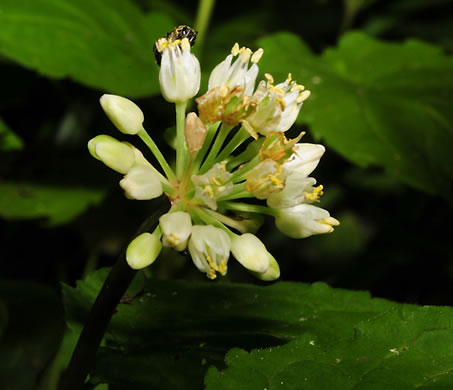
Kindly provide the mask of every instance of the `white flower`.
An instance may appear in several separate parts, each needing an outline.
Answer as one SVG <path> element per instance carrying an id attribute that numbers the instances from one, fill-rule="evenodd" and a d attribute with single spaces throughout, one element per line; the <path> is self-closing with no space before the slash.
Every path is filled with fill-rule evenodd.
<path id="1" fill-rule="evenodd" d="M 234 256 L 244 267 L 253 272 L 264 273 L 268 270 L 271 260 L 271 256 L 261 241 L 254 235 L 250 233 L 246 233 L 239 236 L 235 236 L 232 240 L 231 251 Z"/>
<path id="2" fill-rule="evenodd" d="M 339 221 L 332 217 L 327 210 L 308 204 L 301 204 L 293 207 L 278 209 L 278 215 L 275 219 L 275 224 L 280 231 L 292 238 L 305 238 L 315 234 L 323 234 L 333 232 L 333 226 L 339 225 Z"/>
<path id="3" fill-rule="evenodd" d="M 326 150 L 323 145 L 317 144 L 303 143 L 295 144 L 293 153 L 289 159 L 281 165 L 286 176 L 287 175 L 296 172 L 306 177 L 316 168 L 319 163 L 320 159 Z"/>
<path id="4" fill-rule="evenodd" d="M 159 197 L 163 192 L 161 181 L 154 168 L 148 165 L 136 165 L 128 172 L 120 182 L 120 185 L 125 192 L 127 197 L 139 200 L 150 200 Z"/>
<path id="5" fill-rule="evenodd" d="M 270 74 L 265 74 L 267 81 L 261 81 L 251 99 L 256 108 L 253 112 L 246 117 L 242 122 L 245 128 L 252 134 L 259 133 L 265 136 L 272 132 L 285 132 L 293 125 L 297 117 L 302 106 L 303 101 L 309 97 L 310 92 L 305 90 L 303 86 L 299 85 L 291 79 L 291 75 L 289 75 L 286 81 L 275 86 L 273 85 L 274 81 Z"/>
<path id="6" fill-rule="evenodd" d="M 244 94 L 250 96 L 253 92 L 257 75 L 259 70 L 257 64 L 261 58 L 263 53 L 263 49 L 259 49 L 254 53 L 248 48 L 239 48 L 237 42 L 233 47 L 230 55 L 227 56 L 226 59 L 216 66 L 211 73 L 208 85 L 208 90 L 211 90 L 217 87 L 226 87 L 230 89 L 234 87 L 238 86 L 242 89 Z M 237 56 L 239 57 L 232 64 L 233 57 Z M 252 66 L 249 68 L 249 62 L 252 62 Z"/>
<path id="7" fill-rule="evenodd" d="M 100 99 L 100 103 L 104 111 L 115 126 L 123 133 L 133 135 L 143 130 L 143 126 L 144 116 L 142 111 L 135 103 L 128 99 L 120 96 L 105 94 Z"/>
<path id="8" fill-rule="evenodd" d="M 188 240 L 192 230 L 192 224 L 190 215 L 187 212 L 178 211 L 165 214 L 159 218 L 159 223 L 163 235 L 162 240 L 163 245 L 167 247 L 172 247 L 178 251 L 182 251 L 186 249 Z"/>
<path id="9" fill-rule="evenodd" d="M 271 193 L 267 199 L 267 206 L 274 208 L 285 208 L 294 206 L 307 201 L 313 201 L 313 197 L 314 185 L 316 184 L 316 180 L 310 177 L 306 177 L 302 174 L 296 172 L 289 175 L 286 179 L 284 188 L 280 191 Z M 322 191 L 322 186 L 319 187 Z"/>
<path id="10" fill-rule="evenodd" d="M 274 130 L 284 132 L 288 130 L 295 122 L 299 113 L 303 103 L 310 95 L 310 91 L 304 90 L 303 86 L 298 84 L 291 79 L 291 74 L 289 74 L 286 81 L 275 86 L 274 90 L 281 94 L 284 103 L 280 121 Z"/>
<path id="11" fill-rule="evenodd" d="M 135 155 L 134 148 L 127 143 L 118 141 L 114 138 L 107 135 L 100 135 L 95 137 L 88 142 L 88 148 L 92 156 L 101 161 L 110 168 L 120 173 L 125 174 L 135 165 Z"/>
<path id="12" fill-rule="evenodd" d="M 126 258 L 127 262 L 131 268 L 136 269 L 141 269 L 146 267 L 153 263 L 156 259 L 161 251 L 162 245 L 159 238 L 156 235 L 148 233 L 143 233 L 134 239 L 129 245 L 126 251 Z"/>
<path id="13" fill-rule="evenodd" d="M 231 241 L 227 233 L 220 229 L 210 225 L 201 226 L 196 224 L 192 229 L 192 234 L 189 241 L 188 248 L 193 261 L 196 266 L 201 272 L 205 272 L 208 278 L 212 279 L 216 279 L 216 272 L 219 272 L 221 275 L 225 275 L 227 270 L 227 263 L 230 253 Z"/>
<path id="14" fill-rule="evenodd" d="M 195 96 L 198 92 L 200 84 L 200 78 L 201 74 L 199 61 L 191 52 L 191 46 L 187 38 L 182 39 L 182 41 L 170 41 L 165 38 L 162 38 L 157 41 L 156 45 L 159 51 L 162 55 L 159 77 L 160 85 L 162 94 L 165 99 L 170 102 L 184 102 Z"/>

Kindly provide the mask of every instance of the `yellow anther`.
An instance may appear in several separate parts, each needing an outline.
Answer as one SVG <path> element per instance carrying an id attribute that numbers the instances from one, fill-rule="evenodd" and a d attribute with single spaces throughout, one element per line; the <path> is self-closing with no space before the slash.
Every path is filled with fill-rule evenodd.
<path id="1" fill-rule="evenodd" d="M 209 181 L 212 183 L 210 184 L 215 184 L 213 185 L 219 186 L 221 183 L 219 179 L 215 177 L 211 177 Z"/>
<path id="2" fill-rule="evenodd" d="M 310 96 L 311 92 L 309 90 L 305 90 L 300 94 L 296 100 L 297 103 L 301 103 L 306 100 Z"/>
<path id="3" fill-rule="evenodd" d="M 262 57 L 264 50 L 261 48 L 258 49 L 258 50 L 254 52 L 251 58 L 251 62 L 254 63 L 258 63 Z"/>
<path id="4" fill-rule="evenodd" d="M 315 187 L 311 193 L 307 192 L 304 193 L 305 196 L 308 200 L 313 201 L 318 201 L 323 194 L 323 185 L 318 185 L 320 186 Z"/>
<path id="5" fill-rule="evenodd" d="M 292 86 L 290 91 L 292 92 L 297 91 L 302 91 L 306 88 L 302 85 L 300 85 L 296 83 L 295 82 Z"/>
<path id="6" fill-rule="evenodd" d="M 252 54 L 252 53 L 251 49 L 243 47 L 240 51 L 240 59 L 243 63 L 247 63 L 249 61 Z"/>
<path id="7" fill-rule="evenodd" d="M 272 75 L 268 73 L 265 73 L 264 76 L 268 81 L 271 85 L 272 84 L 274 83 L 274 79 Z"/>
<path id="8" fill-rule="evenodd" d="M 290 82 L 292 79 L 292 75 L 293 74 L 289 73 L 286 81 Z"/>
<path id="9" fill-rule="evenodd" d="M 222 275 L 224 276 L 227 272 L 227 261 L 224 259 L 222 259 L 220 263 L 219 269 L 218 270 L 221 274 Z"/>
<path id="10" fill-rule="evenodd" d="M 277 177 L 273 175 L 272 175 L 270 176 L 269 177 L 269 178 L 273 184 L 277 186 L 281 186 L 283 183 L 283 181 L 282 181 Z"/>
<path id="11" fill-rule="evenodd" d="M 276 101 L 280 104 L 282 112 L 285 109 L 286 105 L 286 104 L 283 98 L 279 97 L 277 97 Z"/>
<path id="12" fill-rule="evenodd" d="M 206 185 L 203 190 L 206 193 L 211 197 L 215 196 L 214 195 L 214 193 L 212 187 L 210 185 Z"/>
<path id="13" fill-rule="evenodd" d="M 226 172 L 226 161 L 222 161 L 220 164 L 222 170 Z"/>
<path id="14" fill-rule="evenodd" d="M 236 42 L 233 47 L 231 51 L 231 53 L 233 56 L 237 56 L 239 53 L 239 44 Z"/>
<path id="15" fill-rule="evenodd" d="M 167 238 L 167 239 L 171 246 L 177 246 L 179 244 L 180 240 L 180 238 L 176 236 L 172 233 L 170 233 Z"/>

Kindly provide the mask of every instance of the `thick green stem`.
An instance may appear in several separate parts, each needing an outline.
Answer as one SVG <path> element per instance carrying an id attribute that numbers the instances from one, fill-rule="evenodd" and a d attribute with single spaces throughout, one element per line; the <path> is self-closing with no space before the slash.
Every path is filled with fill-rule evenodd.
<path id="1" fill-rule="evenodd" d="M 184 171 L 185 165 L 188 160 L 188 155 L 189 153 L 185 143 L 185 115 L 187 104 L 187 102 L 183 102 L 179 103 L 176 103 L 176 175 L 178 179 L 181 179 Z"/>
<path id="2" fill-rule="evenodd" d="M 89 313 L 85 324 L 78 341 L 69 364 L 61 379 L 59 386 L 59 390 L 80 390 L 84 388 L 84 384 L 88 374 L 94 365 L 97 350 L 117 305 L 129 286 L 137 271 L 130 268 L 126 261 L 124 250 L 111 270 L 100 291 Z M 144 222 L 135 235 L 136 236 L 144 232 L 152 231 L 156 228 L 160 216 L 169 208 L 166 206 L 157 211 Z"/>

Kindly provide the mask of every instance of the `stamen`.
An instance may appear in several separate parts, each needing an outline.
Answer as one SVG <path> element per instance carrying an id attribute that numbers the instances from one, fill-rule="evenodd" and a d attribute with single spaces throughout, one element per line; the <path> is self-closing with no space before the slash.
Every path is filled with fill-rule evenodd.
<path id="1" fill-rule="evenodd" d="M 301 103 L 307 99 L 311 94 L 312 93 L 308 90 L 305 90 L 300 94 L 296 100 L 296 102 L 300 104 Z"/>
<path id="2" fill-rule="evenodd" d="M 274 83 L 274 79 L 273 76 L 268 73 L 265 73 L 264 76 L 268 81 L 271 85 L 272 84 Z"/>
<path id="3" fill-rule="evenodd" d="M 262 57 L 264 50 L 261 48 L 254 52 L 251 58 L 251 62 L 254 63 L 258 63 Z"/>
<path id="4" fill-rule="evenodd" d="M 239 49 L 239 44 L 236 42 L 233 47 L 231 51 L 231 53 L 233 56 L 237 56 L 239 53 L 240 47 Z"/>

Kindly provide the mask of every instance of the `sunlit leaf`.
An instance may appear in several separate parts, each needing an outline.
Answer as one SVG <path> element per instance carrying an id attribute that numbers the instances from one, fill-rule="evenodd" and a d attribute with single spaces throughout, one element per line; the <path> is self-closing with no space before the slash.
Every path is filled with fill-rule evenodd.
<path id="1" fill-rule="evenodd" d="M 343 37 L 336 48 L 326 50 L 322 56 L 314 55 L 298 36 L 287 33 L 278 34 L 262 39 L 259 43 L 265 50 L 265 55 L 260 63 L 262 69 L 273 74 L 277 81 L 286 78 L 287 72 L 292 72 L 292 77 L 312 91 L 312 95 L 304 105 L 299 120 L 309 124 L 313 133 L 349 160 L 362 166 L 379 165 L 404 182 L 424 191 L 449 197 L 453 194 L 452 180 L 453 176 L 453 111 L 450 106 L 453 96 L 453 58 L 445 55 L 437 47 L 413 40 L 402 43 L 386 43 L 378 41 L 358 32 L 353 32 Z"/>
<path id="2" fill-rule="evenodd" d="M 174 22 L 166 15 L 158 12 L 147 14 L 142 13 L 132 1 L 118 0 L 79 0 L 75 1 L 61 0 L 1 0 L 0 5 L 0 53 L 24 65 L 48 76 L 56 78 L 70 77 L 84 84 L 117 94 L 140 96 L 156 94 L 159 90 L 158 77 L 158 68 L 154 61 L 153 48 L 155 40 L 174 27 Z"/>
<path id="3" fill-rule="evenodd" d="M 86 210 L 89 206 L 97 204 L 103 199 L 104 195 L 103 191 L 86 188 L 70 187 L 49 186 L 18 182 L 0 182 L 0 217 L 7 219 L 22 219 L 47 218 L 48 225 L 55 225 L 68 222 L 76 217 Z"/>

